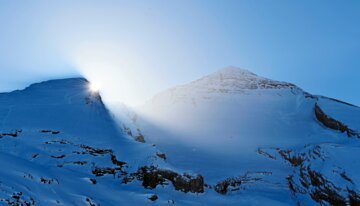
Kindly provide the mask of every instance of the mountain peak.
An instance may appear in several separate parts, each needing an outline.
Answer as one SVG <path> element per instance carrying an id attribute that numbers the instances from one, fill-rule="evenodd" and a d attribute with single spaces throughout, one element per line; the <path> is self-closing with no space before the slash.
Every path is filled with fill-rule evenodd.
<path id="1" fill-rule="evenodd" d="M 248 70 L 230 66 L 231 67 L 226 67 L 215 72 L 209 75 L 203 77 L 189 84 L 192 87 L 201 88 L 207 90 L 211 92 L 228 92 L 232 93 L 234 92 L 238 92 L 245 89 L 251 89 L 249 90 L 258 89 L 272 89 L 291 88 L 295 88 L 296 86 L 292 84 L 284 82 L 268 79 L 257 75 L 253 73 Z"/>
<path id="2" fill-rule="evenodd" d="M 84 103 L 86 104 L 99 103 L 102 108 L 103 105 L 100 94 L 97 92 L 91 91 L 90 86 L 90 82 L 86 79 L 82 77 L 78 77 L 74 78 L 70 78 L 50 80 L 32 84 L 24 89 L 6 93 L 3 93 L 7 100 L 12 100 L 17 101 L 21 98 L 23 100 L 16 103 L 21 105 L 21 103 L 28 104 L 63 104 Z M 31 96 L 31 98 L 27 97 Z"/>
<path id="3" fill-rule="evenodd" d="M 246 76 L 250 75 L 251 76 L 257 76 L 257 75 L 249 71 L 249 70 L 236 67 L 232 66 L 229 66 L 222 69 L 221 69 L 214 73 L 212 74 L 218 74 L 230 76 Z"/>
<path id="4" fill-rule="evenodd" d="M 55 90 L 62 90 L 66 88 L 74 89 L 77 88 L 81 89 L 86 88 L 88 87 L 89 83 L 90 82 L 86 79 L 82 77 L 76 77 L 72 78 L 68 78 L 60 79 L 49 80 L 37 83 L 32 84 L 25 89 L 26 90 L 42 89 L 46 88 L 50 88 L 54 91 Z"/>

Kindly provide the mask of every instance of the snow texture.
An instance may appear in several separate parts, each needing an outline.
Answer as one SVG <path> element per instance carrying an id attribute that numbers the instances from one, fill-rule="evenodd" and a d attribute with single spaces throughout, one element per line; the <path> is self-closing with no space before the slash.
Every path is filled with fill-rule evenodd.
<path id="1" fill-rule="evenodd" d="M 358 137 L 349 137 L 346 132 L 329 128 L 323 120 L 315 115 L 315 105 L 319 106 L 326 116 L 356 132 L 360 131 L 360 108 L 334 99 L 312 95 L 292 84 L 260 77 L 246 70 L 229 67 L 190 83 L 164 91 L 142 106 L 132 111 L 121 105 L 109 112 L 98 93 L 90 91 L 88 81 L 82 78 L 55 80 L 34 84 L 23 90 L 0 94 L 0 160 L 2 168 L 0 172 L 0 205 L 265 205 L 270 205 L 359 204 L 360 164 L 358 160 L 360 143 Z M 204 188 L 203 192 L 185 192 L 186 187 Z M 155 183 L 155 188 L 144 187 Z"/>

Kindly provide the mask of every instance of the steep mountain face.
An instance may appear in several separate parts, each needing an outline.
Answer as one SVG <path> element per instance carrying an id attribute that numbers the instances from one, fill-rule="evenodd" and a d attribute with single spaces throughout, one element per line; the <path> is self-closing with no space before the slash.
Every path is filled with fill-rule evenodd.
<path id="1" fill-rule="evenodd" d="M 302 204 L 359 204 L 359 178 L 360 166 L 357 160 L 359 154 L 360 108 L 334 99 L 309 94 L 293 84 L 271 80 L 256 75 L 246 70 L 229 67 L 185 85 L 179 86 L 160 93 L 143 106 L 137 109 L 136 123 L 147 141 L 156 144 L 159 149 L 166 154 L 167 162 L 183 170 L 190 170 L 203 175 L 206 182 L 216 191 L 227 196 L 242 198 L 254 197 L 266 199 L 266 202 L 277 201 L 292 205 L 297 203 Z"/>
<path id="2" fill-rule="evenodd" d="M 57 80 L 34 84 L 24 90 L 0 94 L 0 160 L 1 164 L 0 177 L 0 205 L 127 205 L 131 204 L 142 205 L 151 202 L 148 198 L 151 194 L 142 187 L 140 181 L 132 186 L 122 184 L 122 180 L 132 173 L 136 172 L 140 166 L 145 166 L 149 164 L 162 164 L 155 155 L 157 150 L 150 145 L 135 142 L 119 128 L 105 107 L 99 94 L 90 92 L 88 82 L 81 78 Z"/>
<path id="3" fill-rule="evenodd" d="M 89 82 L 82 78 L 55 80 L 34 84 L 23 90 L 0 94 L 0 160 L 2 167 L 0 171 L 0 205 L 204 205 L 304 205 L 312 205 L 316 203 L 326 205 L 358 205 L 360 201 L 358 184 L 360 180 L 360 163 L 356 160 L 359 154 L 360 108 L 332 99 L 312 95 L 289 83 L 276 81 L 260 77 L 248 71 L 235 68 L 226 68 L 196 81 L 166 91 L 156 96 L 142 107 L 131 111 L 119 105 L 121 112 L 114 115 L 104 105 L 99 94 L 89 91 Z"/>

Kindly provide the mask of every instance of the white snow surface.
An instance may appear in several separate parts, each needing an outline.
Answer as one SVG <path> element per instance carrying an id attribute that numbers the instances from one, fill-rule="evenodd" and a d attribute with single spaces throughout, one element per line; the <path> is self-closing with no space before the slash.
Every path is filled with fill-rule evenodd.
<path id="1" fill-rule="evenodd" d="M 23 90 L 0 94 L 0 160 L 2 168 L 0 172 L 0 205 L 89 205 L 217 205 L 260 204 L 265 201 L 269 201 L 273 205 L 282 205 L 287 204 L 274 197 L 257 192 L 242 195 L 242 198 L 221 195 L 207 188 L 202 194 L 185 193 L 175 190 L 172 185 L 159 186 L 154 190 L 143 188 L 138 180 L 124 185 L 118 174 L 112 175 L 97 176 L 92 173 L 94 168 L 115 168 L 108 153 L 102 153 L 91 154 L 86 148 L 109 150 L 116 156 L 117 160 L 126 162 L 124 170 L 130 173 L 136 171 L 140 166 L 153 165 L 181 173 L 185 171 L 160 159 L 155 154 L 160 151 L 151 144 L 136 142 L 126 133 L 101 101 L 99 96 L 89 90 L 89 82 L 82 78 L 55 80 L 34 84 Z M 154 194 L 158 195 L 158 199 L 154 203 L 147 198 Z M 192 169 L 185 172 L 191 173 Z M 14 137 L 8 134 L 16 134 Z"/>
<path id="2" fill-rule="evenodd" d="M 136 109 L 139 117 L 136 123 L 143 133 L 146 140 L 157 145 L 160 150 L 166 153 L 168 158 L 167 162 L 181 169 L 190 170 L 203 175 L 209 183 L 215 183 L 227 177 L 235 177 L 248 172 L 260 172 L 264 171 L 272 173 L 262 185 L 262 189 L 266 190 L 268 194 L 279 194 L 279 190 L 288 191 L 289 196 L 282 196 L 280 200 L 292 199 L 294 204 L 298 201 L 304 204 L 314 204 L 308 198 L 291 197 L 286 180 L 290 170 L 283 161 L 275 161 L 258 154 L 259 148 L 281 148 L 301 152 L 306 146 L 319 144 L 328 157 L 327 161 L 317 162 L 319 168 L 330 167 L 321 172 L 330 175 L 335 168 L 350 168 L 354 184 L 358 183 L 360 169 L 359 164 L 353 164 L 360 152 L 358 140 L 349 138 L 346 134 L 327 128 L 315 118 L 314 107 L 316 102 L 332 117 L 346 123 L 350 128 L 359 129 L 360 109 L 328 98 L 312 96 L 293 84 L 263 78 L 243 69 L 229 67 L 182 86 L 175 87 L 158 94 L 144 105 Z M 340 180 L 336 179 L 335 183 L 340 184 Z"/>
<path id="3" fill-rule="evenodd" d="M 314 109 L 315 102 L 331 117 L 344 123 L 354 130 L 359 131 L 360 109 L 325 97 L 313 96 L 292 84 L 260 77 L 246 70 L 230 67 L 190 83 L 162 92 L 143 106 L 130 111 L 124 106 L 119 106 L 119 110 L 109 111 L 103 103 L 99 94 L 89 91 L 89 82 L 82 78 L 55 80 L 34 84 L 23 90 L 0 94 L 0 161 L 2 165 L 0 172 L 0 205 L 11 205 L 10 201 L 25 201 L 39 205 L 265 205 L 294 205 L 298 203 L 302 205 L 312 205 L 316 204 L 309 194 L 317 189 L 314 185 L 304 189 L 306 193 L 293 193 L 289 186 L 289 175 L 301 187 L 301 175 L 300 171 L 302 167 L 321 173 L 326 179 L 340 188 L 339 194 L 346 195 L 346 188 L 359 192 L 357 185 L 360 181 L 360 165 L 357 160 L 360 144 L 358 138 L 350 138 L 344 133 L 326 127 L 315 118 Z M 185 193 L 175 190 L 171 184 L 157 187 L 153 190 L 143 188 L 140 182 L 135 180 L 127 184 L 122 183 L 122 179 L 118 174 L 97 176 L 91 172 L 96 168 L 115 168 L 110 155 L 115 155 L 117 160 L 125 162 L 124 171 L 129 173 L 134 172 L 141 166 L 152 165 L 180 173 L 201 174 L 208 185 L 203 193 Z M 225 178 L 245 177 L 241 185 L 226 194 L 220 194 L 214 191 L 214 186 Z M 292 164 L 280 155 L 280 150 L 290 150 L 291 155 L 307 156 L 300 165 Z M 144 135 L 146 143 L 135 142 L 132 136 L 140 134 Z M 147 198 L 155 193 L 159 198 L 155 201 L 151 201 Z M 156 154 L 161 152 L 166 154 L 166 160 L 159 158 Z M 92 149 L 102 150 L 91 154 Z"/>

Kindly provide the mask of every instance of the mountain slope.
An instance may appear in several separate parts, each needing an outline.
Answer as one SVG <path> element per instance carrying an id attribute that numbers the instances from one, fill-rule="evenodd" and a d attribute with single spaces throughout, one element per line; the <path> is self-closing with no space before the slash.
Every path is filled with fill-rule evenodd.
<path id="1" fill-rule="evenodd" d="M 216 205 L 295 205 L 331 204 L 336 205 L 357 205 L 360 201 L 358 185 L 360 165 L 357 160 L 359 152 L 359 108 L 333 99 L 309 94 L 292 84 L 263 78 L 248 71 L 235 68 L 226 68 L 194 82 L 165 91 L 141 108 L 131 112 L 121 105 L 121 113 L 112 114 L 103 103 L 99 94 L 89 91 L 89 82 L 82 78 L 55 80 L 34 84 L 23 90 L 0 94 L 0 160 L 2 167 L 0 171 L 0 205 Z"/>
<path id="2" fill-rule="evenodd" d="M 87 80 L 79 78 L 74 79 L 54 80 L 32 85 L 24 90 L 0 94 L 0 119 L 1 123 L 0 148 L 0 161 L 3 168 L 0 172 L 0 204 L 11 205 L 106 205 L 129 204 L 133 202 L 137 204 L 145 204 L 150 201 L 142 196 L 147 194 L 142 191 L 139 183 L 138 193 L 134 193 L 118 185 L 121 181 L 120 177 L 128 172 L 135 171 L 142 165 L 153 162 L 157 162 L 155 155 L 156 150 L 149 145 L 139 144 L 130 139 L 120 131 L 102 102 L 98 94 L 90 92 Z"/>
<path id="3" fill-rule="evenodd" d="M 136 123 L 144 135 L 146 140 L 156 144 L 158 148 L 168 156 L 167 161 L 181 169 L 190 169 L 204 176 L 207 182 L 211 184 L 223 183 L 225 189 L 229 186 L 235 187 L 233 193 L 230 189 L 221 190 L 225 193 L 230 192 L 238 195 L 262 193 L 272 199 L 309 204 L 314 201 L 326 204 L 339 202 L 345 204 L 351 196 L 358 201 L 358 174 L 360 168 L 356 161 L 359 150 L 358 136 L 360 116 L 360 108 L 324 97 L 311 95 L 294 85 L 289 83 L 276 81 L 260 77 L 246 70 L 231 67 L 226 68 L 190 83 L 164 91 L 136 110 L 138 115 Z M 253 179 L 247 185 L 243 178 Z M 321 108 L 323 113 L 316 113 L 316 107 Z M 337 200 L 331 200 L 334 194 L 338 195 Z M 278 199 L 277 194 L 287 194 Z M 311 182 L 306 185 L 304 181 Z M 226 177 L 230 178 L 223 182 Z M 349 177 L 350 181 L 344 176 Z"/>
<path id="4" fill-rule="evenodd" d="M 106 205 L 218 205 L 225 203 L 229 205 L 246 204 L 252 203 L 255 198 L 266 201 L 270 199 L 261 194 L 240 199 L 236 197 L 224 197 L 208 186 L 202 176 L 191 170 L 181 170 L 165 161 L 166 156 L 152 144 L 139 142 L 132 139 L 141 131 L 131 131 L 127 121 L 122 122 L 116 121 L 103 103 L 98 93 L 94 93 L 89 90 L 89 82 L 82 78 L 55 80 L 34 84 L 23 90 L 0 94 L 0 160 L 2 167 L 0 171 L 0 205 L 85 205 L 89 206 Z M 275 206 L 281 203 L 277 200 L 271 200 Z"/>

